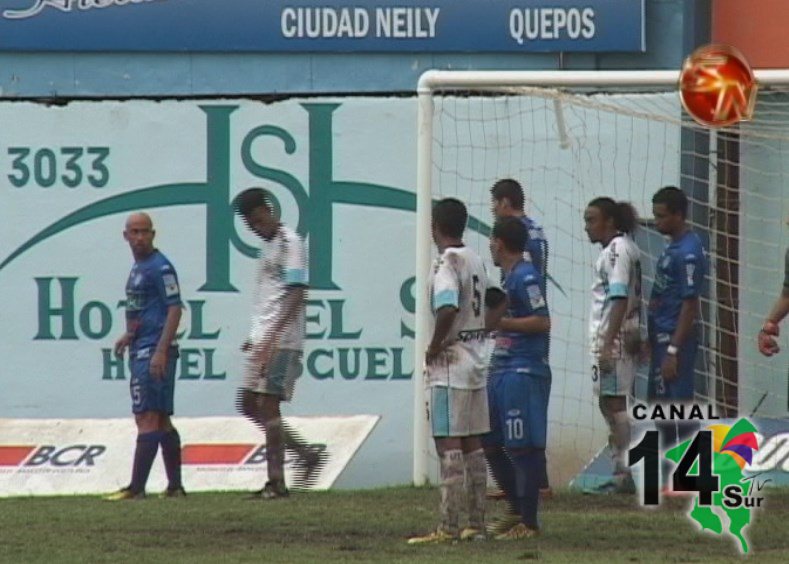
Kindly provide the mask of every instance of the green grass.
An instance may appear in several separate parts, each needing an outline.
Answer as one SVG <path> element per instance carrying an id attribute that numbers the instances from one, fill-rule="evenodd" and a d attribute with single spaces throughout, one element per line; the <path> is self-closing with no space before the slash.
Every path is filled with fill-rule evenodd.
<path id="1" fill-rule="evenodd" d="M 732 538 L 700 534 L 685 516 L 686 500 L 670 500 L 657 510 L 642 509 L 631 499 L 617 496 L 605 497 L 561 493 L 542 507 L 543 534 L 539 539 L 514 542 L 484 542 L 422 547 L 407 546 L 404 541 L 410 534 L 427 532 L 435 525 L 438 497 L 436 489 L 396 488 L 366 491 L 295 494 L 288 500 L 246 501 L 240 493 L 191 494 L 187 499 L 154 500 L 109 503 L 93 497 L 17 498 L 0 500 L 0 562 L 320 562 L 461 562 L 465 564 L 533 560 L 556 562 L 742 562 Z M 751 562 L 789 562 L 789 490 L 770 490 L 764 507 L 747 530 L 752 547 Z M 493 516 L 503 509 L 501 503 L 490 502 Z"/>

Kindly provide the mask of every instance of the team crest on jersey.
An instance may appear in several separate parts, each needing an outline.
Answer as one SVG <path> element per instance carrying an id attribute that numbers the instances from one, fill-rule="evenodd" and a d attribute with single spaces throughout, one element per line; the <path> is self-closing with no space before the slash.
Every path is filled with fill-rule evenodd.
<path id="1" fill-rule="evenodd" d="M 507 416 L 510 417 L 518 417 L 521 413 L 522 412 L 518 409 L 511 409 L 507 411 Z"/>
<path id="2" fill-rule="evenodd" d="M 174 274 L 165 274 L 162 278 L 165 289 L 165 296 L 170 297 L 179 293 L 179 289 L 176 277 Z"/>
<path id="3" fill-rule="evenodd" d="M 533 309 L 537 309 L 545 307 L 545 301 L 542 295 L 542 292 L 537 284 L 533 284 L 528 286 L 527 287 L 527 291 L 531 308 Z"/>

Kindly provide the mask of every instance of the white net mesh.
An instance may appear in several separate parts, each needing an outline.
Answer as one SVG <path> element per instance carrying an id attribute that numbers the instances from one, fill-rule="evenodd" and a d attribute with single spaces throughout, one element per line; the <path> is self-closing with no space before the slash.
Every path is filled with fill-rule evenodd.
<path id="1" fill-rule="evenodd" d="M 511 177 L 525 186 L 526 212 L 544 227 L 549 244 L 548 297 L 552 317 L 551 358 L 553 384 L 549 414 L 549 463 L 552 475 L 561 481 L 574 475 L 605 442 L 606 428 L 593 397 L 589 356 L 586 346 L 592 265 L 600 249 L 590 244 L 583 230 L 582 211 L 592 198 L 603 195 L 635 204 L 644 224 L 637 238 L 643 254 L 645 296 L 649 295 L 655 261 L 666 243 L 650 226 L 652 196 L 662 185 L 680 186 L 692 200 L 688 218 L 709 251 L 709 270 L 702 310 L 704 337 L 697 364 L 696 388 L 699 398 L 713 403 L 721 415 L 787 416 L 787 356 L 769 361 L 758 354 L 754 339 L 783 282 L 783 251 L 787 243 L 784 221 L 789 215 L 789 92 L 774 88 L 761 88 L 754 121 L 714 133 L 690 121 L 681 109 L 677 91 L 623 92 L 576 92 L 531 88 L 483 93 L 469 92 L 434 93 L 432 198 L 455 196 L 468 204 L 470 214 L 482 224 L 471 222 L 467 240 L 491 266 L 486 233 L 491 221 L 489 189 L 497 179 Z M 645 398 L 646 374 L 642 369 L 636 383 L 636 397 Z"/>

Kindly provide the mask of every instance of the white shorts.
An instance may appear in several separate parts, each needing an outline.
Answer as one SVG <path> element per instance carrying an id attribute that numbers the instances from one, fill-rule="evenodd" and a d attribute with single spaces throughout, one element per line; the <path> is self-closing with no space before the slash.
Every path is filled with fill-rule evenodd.
<path id="1" fill-rule="evenodd" d="M 431 385 L 428 389 L 428 419 L 430 423 L 433 437 L 465 437 L 485 434 L 490 431 L 490 424 L 488 407 L 487 388 L 482 388 L 470 390 Z"/>
<path id="2" fill-rule="evenodd" d="M 292 397 L 296 379 L 301 375 L 302 369 L 301 357 L 303 351 L 290 349 L 279 349 L 274 353 L 270 366 L 261 371 L 254 362 L 247 361 L 242 387 L 247 390 L 258 393 L 276 396 L 283 401 L 290 401 Z"/>
<path id="3" fill-rule="evenodd" d="M 607 372 L 601 371 L 598 364 L 592 365 L 592 377 L 594 392 L 596 396 L 627 396 L 632 393 L 637 367 L 637 362 L 634 358 L 625 357 L 616 361 L 614 370 Z"/>

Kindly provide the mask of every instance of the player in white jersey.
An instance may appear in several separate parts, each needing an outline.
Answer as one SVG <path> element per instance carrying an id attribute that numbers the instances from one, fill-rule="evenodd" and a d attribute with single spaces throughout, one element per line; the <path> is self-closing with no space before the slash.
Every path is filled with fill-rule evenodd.
<path id="1" fill-rule="evenodd" d="M 489 431 L 488 404 L 486 386 L 486 359 L 485 297 L 488 279 L 482 260 L 473 250 L 465 246 L 462 239 L 467 220 L 466 206 L 458 200 L 449 198 L 437 202 L 432 211 L 433 238 L 440 254 L 433 267 L 429 285 L 429 297 L 434 318 L 432 338 L 426 353 L 426 382 L 429 400 L 428 411 L 432 431 L 440 461 L 441 485 L 441 522 L 437 530 L 425 536 L 409 539 L 409 545 L 452 541 L 459 537 L 464 540 L 484 537 L 484 514 L 487 472 L 480 436 Z M 469 526 L 460 532 L 459 519 L 464 497 L 468 507 Z"/>
<path id="2" fill-rule="evenodd" d="M 299 235 L 281 223 L 273 212 L 270 193 L 260 188 L 251 188 L 238 195 L 234 202 L 235 209 L 252 231 L 262 239 L 254 303 L 249 334 L 241 349 L 248 354 L 243 382 L 238 399 L 238 409 L 265 431 L 268 480 L 263 489 L 253 494 L 254 498 L 270 499 L 288 496 L 283 467 L 285 447 L 294 451 L 299 455 L 296 465 L 298 473 L 294 481 L 298 486 L 308 486 L 316 479 L 315 473 L 325 462 L 325 455 L 320 447 L 306 444 L 281 418 L 280 403 L 291 399 L 295 382 L 302 372 L 301 358 L 303 349 L 307 279 L 304 245 Z"/>
<path id="3" fill-rule="evenodd" d="M 637 214 L 630 203 L 616 202 L 610 198 L 601 197 L 590 201 L 584 213 L 585 229 L 592 243 L 601 243 L 602 249 L 595 264 L 589 332 L 592 361 L 592 377 L 595 394 L 599 397 L 599 407 L 609 427 L 609 443 L 614 465 L 614 479 L 601 485 L 598 490 L 604 492 L 633 493 L 635 489 L 626 458 L 630 443 L 630 424 L 627 409 L 627 399 L 632 390 L 640 355 L 641 283 L 640 250 L 631 236 L 637 225 Z"/>

